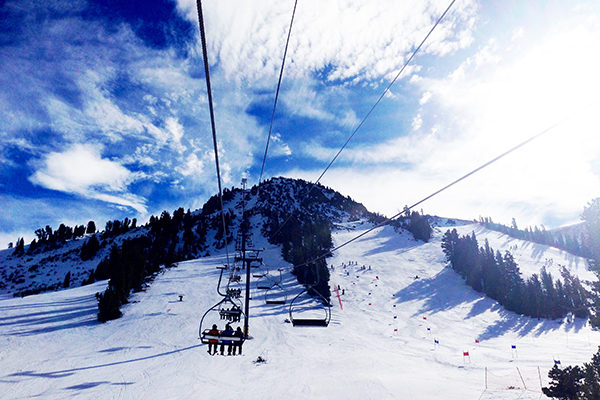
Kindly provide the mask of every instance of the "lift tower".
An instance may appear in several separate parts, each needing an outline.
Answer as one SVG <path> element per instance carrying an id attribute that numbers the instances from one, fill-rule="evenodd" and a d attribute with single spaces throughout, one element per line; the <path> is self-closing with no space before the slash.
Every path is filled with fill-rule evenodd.
<path id="1" fill-rule="evenodd" d="M 244 336 L 248 339 L 249 331 L 249 309 L 251 273 L 252 263 L 262 263 L 262 258 L 259 258 L 259 254 L 261 250 L 247 249 L 247 241 L 249 225 L 249 221 L 245 211 L 245 200 L 247 191 L 246 186 L 247 181 L 244 177 L 242 180 L 242 220 L 240 228 L 241 232 L 241 246 L 239 249 L 241 253 L 241 257 L 236 255 L 236 262 L 242 261 L 242 268 L 245 268 L 246 274 L 245 314 L 244 327 Z"/>

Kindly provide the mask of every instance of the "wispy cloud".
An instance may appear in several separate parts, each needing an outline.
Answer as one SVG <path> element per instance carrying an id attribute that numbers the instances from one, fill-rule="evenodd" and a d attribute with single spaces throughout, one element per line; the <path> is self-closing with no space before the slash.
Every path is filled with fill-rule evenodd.
<path id="1" fill-rule="evenodd" d="M 131 207 L 141 214 L 145 214 L 146 210 L 143 198 L 126 193 L 127 185 L 135 181 L 135 176 L 128 169 L 116 162 L 101 157 L 100 150 L 90 145 L 76 145 L 61 153 L 54 152 L 49 154 L 42 160 L 38 169 L 29 179 L 33 183 L 48 189 L 75 194 L 116 204 Z"/>

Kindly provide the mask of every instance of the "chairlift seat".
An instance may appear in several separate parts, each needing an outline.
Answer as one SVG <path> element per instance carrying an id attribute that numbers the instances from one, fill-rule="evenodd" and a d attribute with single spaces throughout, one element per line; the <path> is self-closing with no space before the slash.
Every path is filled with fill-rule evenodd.
<path id="1" fill-rule="evenodd" d="M 217 335 L 209 333 L 211 329 L 207 329 L 202 332 L 201 338 L 201 342 L 207 344 L 241 344 L 245 341 L 244 337 L 226 335 L 222 335 L 222 332 Z M 209 341 L 213 340 L 213 343 Z"/>
<path id="2" fill-rule="evenodd" d="M 291 321 L 293 326 L 306 326 L 323 327 L 327 327 L 328 325 L 328 320 L 326 319 L 294 319 Z"/>
<path id="3" fill-rule="evenodd" d="M 219 313 L 221 316 L 225 316 L 227 317 L 229 316 L 234 317 L 240 317 L 242 312 L 241 309 L 233 309 L 231 310 L 220 310 Z"/>

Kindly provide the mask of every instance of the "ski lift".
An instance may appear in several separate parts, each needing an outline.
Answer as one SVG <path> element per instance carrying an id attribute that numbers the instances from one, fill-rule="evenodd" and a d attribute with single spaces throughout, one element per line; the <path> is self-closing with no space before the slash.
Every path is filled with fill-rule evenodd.
<path id="1" fill-rule="evenodd" d="M 265 264 L 261 263 L 261 264 L 256 266 L 252 266 L 252 268 L 258 269 L 256 271 L 252 273 L 253 277 L 256 278 L 261 278 L 267 276 L 269 271 L 268 270 L 267 266 Z"/>
<path id="2" fill-rule="evenodd" d="M 321 304 L 311 305 L 302 305 L 300 306 L 296 305 L 299 298 L 308 296 L 308 289 L 304 289 L 290 302 L 289 318 L 293 326 L 304 326 L 327 327 L 331 318 L 331 306 L 324 296 L 315 291 L 316 294 L 321 298 L 322 302 Z M 314 301 L 313 297 L 309 298 Z M 305 294 L 306 292 L 306 296 L 302 296 Z"/>
<path id="3" fill-rule="evenodd" d="M 272 286 L 269 278 L 266 275 L 261 277 L 257 280 L 256 288 L 260 290 L 269 290 L 271 287 Z"/>
<path id="4" fill-rule="evenodd" d="M 213 324 L 217 324 L 217 321 L 221 321 L 226 320 L 226 323 L 235 322 L 240 322 L 244 315 L 241 305 L 236 303 L 228 294 L 223 299 L 206 311 L 200 322 L 199 333 L 202 343 L 209 343 L 206 336 Z M 209 329 L 205 327 L 209 325 Z M 209 315 L 208 321 L 207 321 Z"/>
<path id="5" fill-rule="evenodd" d="M 331 303 L 320 293 L 312 288 L 320 282 L 319 272 L 317 265 L 313 264 L 315 267 L 315 272 L 316 278 L 315 282 L 311 284 L 307 284 L 305 289 L 298 294 L 290 303 L 289 316 L 293 326 L 304 326 L 327 327 L 331 318 Z M 320 304 L 306 305 L 297 305 L 298 298 L 307 297 L 309 301 L 315 301 L 309 291 L 314 292 L 320 299 Z"/>
<path id="6" fill-rule="evenodd" d="M 274 283 L 265 293 L 265 303 L 268 305 L 282 305 L 286 304 L 287 300 L 287 295 L 285 291 L 282 286 L 278 283 Z"/>

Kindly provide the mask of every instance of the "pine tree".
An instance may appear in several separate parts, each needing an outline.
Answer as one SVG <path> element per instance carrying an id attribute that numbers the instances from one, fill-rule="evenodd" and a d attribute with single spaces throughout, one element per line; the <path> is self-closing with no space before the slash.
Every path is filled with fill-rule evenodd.
<path id="1" fill-rule="evenodd" d="M 21 237 L 20 236 L 16 242 L 16 244 L 13 253 L 13 255 L 18 256 L 22 256 L 24 253 L 24 239 Z"/>
<path id="2" fill-rule="evenodd" d="M 120 318 L 122 314 L 119 308 L 121 304 L 120 296 L 115 290 L 113 285 L 109 281 L 109 286 L 104 293 L 96 293 L 96 297 L 98 301 L 98 320 L 101 322 L 105 322 L 111 320 Z"/>
<path id="3" fill-rule="evenodd" d="M 549 372 L 548 376 L 551 380 L 549 388 L 545 387 L 541 389 L 546 396 L 557 398 L 561 400 L 578 400 L 582 389 L 582 381 L 584 377 L 583 371 L 577 366 L 573 367 L 569 366 L 561 370 L 556 364 Z"/>
<path id="4" fill-rule="evenodd" d="M 583 213 L 581 214 L 581 218 L 585 223 L 587 234 L 584 241 L 590 253 L 590 257 L 600 261 L 600 198 L 595 198 L 585 207 Z"/>
<path id="5" fill-rule="evenodd" d="M 70 284 L 71 274 L 69 270 L 66 275 L 64 279 L 63 286 L 63 288 L 69 288 Z"/>
<path id="6" fill-rule="evenodd" d="M 600 347 L 598 352 L 594 354 L 590 363 L 585 363 L 583 368 L 584 372 L 584 380 L 582 388 L 583 398 L 587 399 L 600 400 Z"/>
<path id="7" fill-rule="evenodd" d="M 82 261 L 86 261 L 92 259 L 97 253 L 100 248 L 100 244 L 95 234 L 93 234 L 82 246 L 80 250 L 80 256 Z"/>
<path id="8" fill-rule="evenodd" d="M 92 234 L 96 232 L 96 226 L 94 221 L 89 221 L 87 225 L 86 233 L 88 234 Z"/>

